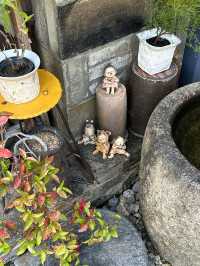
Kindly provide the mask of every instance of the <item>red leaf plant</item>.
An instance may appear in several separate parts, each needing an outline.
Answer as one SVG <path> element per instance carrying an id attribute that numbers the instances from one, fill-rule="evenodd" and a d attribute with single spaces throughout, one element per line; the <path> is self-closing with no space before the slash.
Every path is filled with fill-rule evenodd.
<path id="1" fill-rule="evenodd" d="M 10 236 L 6 228 L 0 228 L 0 239 L 2 239 L 2 240 L 10 238 Z"/>
<path id="2" fill-rule="evenodd" d="M 11 114 L 7 114 L 3 113 L 1 114 L 0 115 L 0 127 L 4 127 L 8 121 Z"/>
<path id="3" fill-rule="evenodd" d="M 99 211 L 91 207 L 90 203 L 83 199 L 75 203 L 71 208 L 71 212 L 66 215 L 59 206 L 65 206 L 69 196 L 72 197 L 71 192 L 65 185 L 61 177 L 57 176 L 59 169 L 52 165 L 53 161 L 53 157 L 40 160 L 28 157 L 25 151 L 20 150 L 20 154 L 16 156 L 6 149 L 0 149 L 0 164 L 2 169 L 0 179 L 0 200 L 14 189 L 13 198 L 5 208 L 14 209 L 20 214 L 16 216 L 16 223 L 10 220 L 0 221 L 0 261 L 2 266 L 3 256 L 8 253 L 14 248 L 9 242 L 9 238 L 12 237 L 15 231 L 21 230 L 22 239 L 19 240 L 17 252 L 18 257 L 28 250 L 33 255 L 39 257 L 43 265 L 48 255 L 54 255 L 60 262 L 60 266 L 69 265 L 79 265 L 79 259 L 80 249 L 82 245 L 92 245 L 103 241 L 107 241 L 113 237 L 117 237 L 116 224 L 111 225 L 106 222 Z M 80 239 L 80 234 L 88 231 L 88 239 L 81 243 Z M 58 184 L 51 191 L 52 184 Z M 13 230 L 13 234 L 10 237 L 9 230 Z M 15 226 L 19 224 L 19 229 Z M 0 118 L 0 126 L 1 124 L 1 116 Z"/>
<path id="4" fill-rule="evenodd" d="M 0 148 L 0 158 L 6 158 L 4 159 L 11 158 L 13 156 L 12 152 L 9 150 L 5 148 Z"/>
<path id="5" fill-rule="evenodd" d="M 4 226 L 8 229 L 13 230 L 16 228 L 16 223 L 14 221 L 10 220 L 5 220 L 7 221 L 3 221 Z"/>

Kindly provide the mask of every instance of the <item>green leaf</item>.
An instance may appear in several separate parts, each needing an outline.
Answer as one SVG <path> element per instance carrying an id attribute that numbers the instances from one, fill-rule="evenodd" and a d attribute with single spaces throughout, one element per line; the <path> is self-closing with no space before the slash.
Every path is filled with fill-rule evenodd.
<path id="1" fill-rule="evenodd" d="M 40 251 L 39 258 L 40 256 L 40 260 L 41 262 L 43 266 L 46 260 L 47 255 L 45 251 L 41 250 L 43 251 Z"/>
<path id="2" fill-rule="evenodd" d="M 89 229 L 92 231 L 95 230 L 96 225 L 94 221 L 92 220 L 87 224 L 89 225 Z"/>
<path id="3" fill-rule="evenodd" d="M 33 214 L 33 218 L 35 219 L 39 219 L 39 218 L 43 217 L 44 213 L 43 212 L 41 213 L 37 213 Z"/>
<path id="4" fill-rule="evenodd" d="M 110 232 L 111 236 L 115 238 L 118 238 L 118 233 L 116 229 L 114 228 L 112 228 Z"/>
<path id="5" fill-rule="evenodd" d="M 99 221 L 100 226 L 104 227 L 105 225 L 105 221 L 103 219 L 97 218 L 98 223 Z"/>
<path id="6" fill-rule="evenodd" d="M 28 244 L 26 243 L 22 244 L 18 249 L 16 254 L 18 255 L 16 256 L 20 256 L 20 255 L 24 254 L 28 247 Z"/>
<path id="7" fill-rule="evenodd" d="M 33 249 L 33 245 L 28 245 L 28 250 L 31 254 L 31 255 L 35 256 L 36 254 L 36 252 L 34 248 Z"/>
<path id="8" fill-rule="evenodd" d="M 25 212 L 22 217 L 23 221 L 26 222 L 29 216 L 29 212 Z"/>
<path id="9" fill-rule="evenodd" d="M 114 214 L 114 218 L 118 220 L 122 219 L 120 218 L 122 217 L 118 214 Z"/>
<path id="10" fill-rule="evenodd" d="M 75 265 L 75 266 L 79 266 L 80 265 L 80 261 L 81 260 L 77 259 Z"/>
<path id="11" fill-rule="evenodd" d="M 42 240 L 42 233 L 43 232 L 39 231 L 37 233 L 36 241 L 36 245 L 39 246 L 41 244 Z"/>
<path id="12" fill-rule="evenodd" d="M 74 194 L 72 192 L 69 188 L 65 187 L 63 187 L 63 191 L 67 192 L 69 194 Z"/>
<path id="13" fill-rule="evenodd" d="M 56 247 L 55 252 L 55 254 L 58 258 L 59 257 L 65 254 L 65 255 L 68 254 L 68 250 L 66 249 L 65 245 L 61 244 L 60 245 Z"/>
<path id="14" fill-rule="evenodd" d="M 33 219 L 30 215 L 28 219 L 25 223 L 24 230 L 25 231 L 26 231 L 30 228 L 33 223 Z"/>
<path id="15" fill-rule="evenodd" d="M 67 219 L 66 215 L 62 214 L 61 213 L 60 220 L 63 221 L 67 221 Z"/>
<path id="16" fill-rule="evenodd" d="M 102 215 L 100 211 L 95 210 L 94 214 L 95 214 L 96 217 L 101 218 L 102 218 Z"/>
<path id="17" fill-rule="evenodd" d="M 19 212 L 24 213 L 25 211 L 25 209 L 24 208 L 20 206 L 16 206 L 15 209 Z"/>
<path id="18" fill-rule="evenodd" d="M 11 248 L 9 244 L 7 242 L 3 241 L 0 246 L 0 254 L 6 255 L 7 254 L 10 252 Z"/>

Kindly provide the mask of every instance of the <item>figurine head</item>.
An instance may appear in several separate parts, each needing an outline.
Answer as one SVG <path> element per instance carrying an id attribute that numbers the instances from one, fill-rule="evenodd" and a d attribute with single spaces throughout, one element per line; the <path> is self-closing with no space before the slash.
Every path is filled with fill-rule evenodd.
<path id="1" fill-rule="evenodd" d="M 125 143 L 125 139 L 122 137 L 121 136 L 117 137 L 114 141 L 114 145 L 121 146 L 123 146 Z"/>
<path id="2" fill-rule="evenodd" d="M 104 74 L 104 76 L 108 78 L 112 78 L 112 77 L 116 76 L 117 73 L 114 67 L 110 66 L 106 68 Z"/>
<path id="3" fill-rule="evenodd" d="M 92 120 L 88 121 L 90 120 L 86 120 L 85 126 L 87 127 L 90 126 L 88 127 L 93 126 L 94 126 L 94 121 Z"/>
<path id="4" fill-rule="evenodd" d="M 109 142 L 109 137 L 111 134 L 111 132 L 110 131 L 102 130 L 98 130 L 97 133 L 97 142 L 102 143 L 100 144 L 105 144 Z"/>
<path id="5" fill-rule="evenodd" d="M 84 130 L 85 135 L 90 136 L 94 136 L 95 135 L 95 131 L 94 122 L 93 120 L 89 121 L 90 120 L 86 120 L 85 131 Z"/>

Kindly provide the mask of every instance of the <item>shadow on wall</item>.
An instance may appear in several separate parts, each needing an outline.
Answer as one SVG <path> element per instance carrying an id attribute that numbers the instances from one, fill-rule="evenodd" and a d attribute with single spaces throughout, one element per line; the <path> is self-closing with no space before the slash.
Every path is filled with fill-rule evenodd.
<path id="1" fill-rule="evenodd" d="M 58 16 L 58 21 L 59 43 L 60 54 L 63 59 L 73 54 L 76 54 L 98 46 L 122 37 L 139 30 L 143 24 L 145 1 L 137 0 L 96 0 L 91 0 L 85 1 L 81 0 L 71 4 L 67 4 L 61 7 L 57 6 Z"/>

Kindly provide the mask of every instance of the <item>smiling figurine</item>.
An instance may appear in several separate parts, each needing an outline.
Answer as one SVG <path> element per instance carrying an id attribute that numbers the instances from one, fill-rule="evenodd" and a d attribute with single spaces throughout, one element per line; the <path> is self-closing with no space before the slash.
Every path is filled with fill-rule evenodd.
<path id="1" fill-rule="evenodd" d="M 126 142 L 124 138 L 120 136 L 118 137 L 114 140 L 114 141 L 110 152 L 108 158 L 110 159 L 114 157 L 114 155 L 116 155 L 117 154 L 126 156 L 128 159 L 130 156 L 130 155 L 126 150 L 126 146 L 125 142 Z"/>
<path id="2" fill-rule="evenodd" d="M 103 154 L 103 158 L 104 160 L 107 159 L 109 153 L 110 147 L 109 138 L 111 134 L 111 132 L 106 130 L 97 130 L 97 131 L 96 148 L 94 152 L 93 151 L 93 155 L 95 155 L 99 153 L 99 152 Z"/>
<path id="3" fill-rule="evenodd" d="M 104 78 L 102 86 L 103 89 L 106 89 L 106 94 L 111 95 L 115 95 L 115 92 L 118 90 L 119 86 L 119 80 L 116 76 L 117 73 L 114 67 L 110 66 L 106 68 L 104 74 Z"/>

